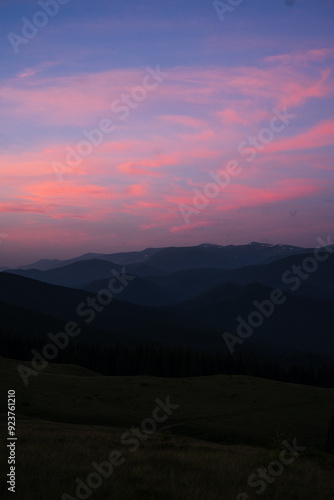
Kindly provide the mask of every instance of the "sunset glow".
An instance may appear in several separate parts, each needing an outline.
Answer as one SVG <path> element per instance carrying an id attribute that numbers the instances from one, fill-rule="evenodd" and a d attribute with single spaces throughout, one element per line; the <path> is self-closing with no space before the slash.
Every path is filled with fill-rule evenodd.
<path id="1" fill-rule="evenodd" d="M 0 234 L 0 266 L 23 265 L 43 257 L 66 258 L 87 252 L 114 252 L 152 247 L 193 245 L 208 241 L 222 245 L 247 243 L 251 241 L 316 246 L 316 237 L 330 234 L 333 228 L 334 188 L 333 144 L 334 140 L 333 97 L 334 90 L 333 65 L 334 52 L 332 23 L 334 8 L 333 1 L 299 0 L 289 7 L 284 0 L 243 2 L 221 22 L 211 2 L 153 1 L 134 2 L 72 0 L 60 6 L 58 13 L 32 37 L 14 47 L 7 33 L 22 35 L 23 17 L 31 20 L 40 7 L 36 1 L 2 1 L 0 106 L 1 114 L 0 169 L 2 180 L 0 187 Z M 194 207 L 194 197 L 214 181 L 209 173 L 224 171 L 232 160 L 241 168 L 203 208 Z M 179 205 L 193 208 L 194 212 L 186 224 Z"/>

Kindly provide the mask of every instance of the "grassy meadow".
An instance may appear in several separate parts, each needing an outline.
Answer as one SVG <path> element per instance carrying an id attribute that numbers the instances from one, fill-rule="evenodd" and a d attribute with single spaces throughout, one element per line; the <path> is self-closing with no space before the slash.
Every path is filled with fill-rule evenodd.
<path id="1" fill-rule="evenodd" d="M 334 390 L 278 382 L 250 377 L 222 375 L 218 376 L 175 379 L 144 377 L 105 377 L 76 366 L 51 364 L 25 387 L 17 371 L 18 362 L 1 358 L 0 363 L 0 388 L 3 412 L 1 416 L 2 435 L 6 438 L 6 401 L 8 389 L 16 389 L 17 438 L 17 471 L 16 500 L 61 499 L 64 492 L 76 499 L 76 478 L 86 479 L 93 471 L 92 462 L 100 463 L 107 460 L 112 449 L 120 451 L 125 460 L 88 497 L 92 499 L 143 500 L 167 499 L 186 500 L 195 499 L 214 500 L 260 498 L 273 500 L 292 499 L 334 499 L 334 455 L 323 452 L 330 419 L 334 404 Z M 293 439 L 307 449 L 270 484 L 260 496 L 254 488 L 247 485 L 248 477 L 277 458 L 282 448 L 282 439 L 292 443 Z M 133 426 L 140 426 L 143 419 L 151 417 L 158 397 L 164 402 L 169 395 L 170 402 L 180 406 L 133 452 L 121 442 L 121 435 Z M 1 450 L 1 470 L 7 471 L 5 444 Z M 14 498 L 1 481 L 1 498 Z"/>

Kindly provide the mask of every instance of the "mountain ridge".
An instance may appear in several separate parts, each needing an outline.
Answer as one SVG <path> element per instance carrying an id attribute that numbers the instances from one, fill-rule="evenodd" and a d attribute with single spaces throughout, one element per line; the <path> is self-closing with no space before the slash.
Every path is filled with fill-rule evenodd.
<path id="1" fill-rule="evenodd" d="M 29 270 L 27 269 L 49 270 L 58 267 L 62 267 L 77 261 L 88 260 L 97 258 L 103 260 L 111 261 L 119 265 L 144 262 L 157 253 L 164 251 L 174 251 L 180 249 L 206 249 L 210 250 L 221 249 L 229 251 L 234 251 L 242 246 L 244 249 L 253 248 L 270 250 L 274 249 L 274 253 L 285 252 L 303 253 L 307 248 L 290 245 L 280 244 L 272 244 L 252 242 L 244 245 L 221 245 L 209 243 L 203 243 L 198 245 L 181 247 L 170 246 L 166 247 L 156 247 L 158 248 L 148 247 L 143 250 L 126 252 L 118 252 L 109 254 L 97 253 L 86 253 L 76 257 L 64 260 L 54 259 L 41 259 L 31 264 L 16 267 L 11 269 L 16 269 Z"/>

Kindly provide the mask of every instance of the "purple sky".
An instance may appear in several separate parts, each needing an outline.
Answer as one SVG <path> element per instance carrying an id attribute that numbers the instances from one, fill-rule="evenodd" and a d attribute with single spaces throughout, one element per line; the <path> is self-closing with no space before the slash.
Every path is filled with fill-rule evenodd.
<path id="1" fill-rule="evenodd" d="M 220 2 L 172 0 L 125 1 L 49 0 L 4 0 L 0 2 L 2 25 L 0 44 L 1 65 L 0 90 L 1 127 L 0 148 L 2 181 L 0 187 L 0 266 L 18 266 L 43 258 L 67 258 L 87 252 L 110 252 L 150 247 L 194 245 L 199 243 L 240 244 L 252 241 L 317 246 L 316 237 L 332 234 L 334 205 L 333 152 L 333 49 L 334 2 L 330 0 L 256 0 L 230 1 L 235 7 L 224 8 Z"/>

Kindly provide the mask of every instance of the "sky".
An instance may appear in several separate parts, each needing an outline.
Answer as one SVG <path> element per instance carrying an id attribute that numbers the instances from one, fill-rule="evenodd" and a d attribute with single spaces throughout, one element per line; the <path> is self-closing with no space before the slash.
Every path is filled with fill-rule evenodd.
<path id="1" fill-rule="evenodd" d="M 333 118 L 334 0 L 232 0 L 228 1 L 188 0 L 0 0 L 1 17 L 0 46 L 0 174 L 0 266 L 19 266 L 44 258 L 66 259 L 88 252 L 108 253 L 153 247 L 197 245 L 201 243 L 244 244 L 254 241 L 316 247 L 318 238 L 332 234 L 334 209 Z"/>

